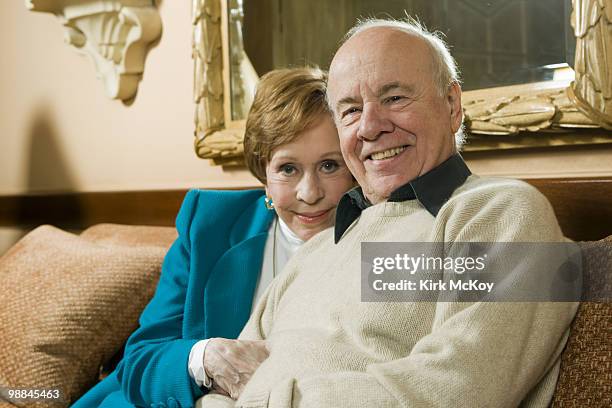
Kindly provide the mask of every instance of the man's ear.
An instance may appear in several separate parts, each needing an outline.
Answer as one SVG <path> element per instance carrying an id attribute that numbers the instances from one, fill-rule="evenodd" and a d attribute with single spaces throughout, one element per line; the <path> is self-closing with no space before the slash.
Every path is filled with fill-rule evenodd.
<path id="1" fill-rule="evenodd" d="M 462 93 L 460 84 L 456 81 L 453 81 L 449 87 L 447 98 L 450 107 L 451 123 L 451 127 L 453 134 L 457 132 L 462 124 L 463 118 L 463 111 L 461 101 L 461 93 Z"/>

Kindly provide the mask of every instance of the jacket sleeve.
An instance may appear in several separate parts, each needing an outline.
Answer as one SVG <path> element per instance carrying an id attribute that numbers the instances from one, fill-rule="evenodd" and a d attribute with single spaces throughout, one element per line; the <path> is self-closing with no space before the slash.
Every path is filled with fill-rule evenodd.
<path id="1" fill-rule="evenodd" d="M 176 226 L 178 231 L 178 237 L 169 250 L 163 262 L 161 276 L 154 296 L 143 312 L 139 320 L 140 326 L 131 336 L 126 343 L 124 358 L 118 368 L 117 375 L 124 395 L 129 402 L 137 406 L 173 407 L 192 407 L 195 400 L 204 394 L 188 373 L 188 356 L 197 339 L 187 340 L 182 338 L 183 316 L 189 279 L 190 261 L 190 228 L 199 197 L 197 191 L 189 191 L 177 216 Z"/>

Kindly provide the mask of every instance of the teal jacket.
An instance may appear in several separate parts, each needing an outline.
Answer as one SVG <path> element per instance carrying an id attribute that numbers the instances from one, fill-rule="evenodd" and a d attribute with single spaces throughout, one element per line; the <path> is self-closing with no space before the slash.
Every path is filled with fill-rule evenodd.
<path id="1" fill-rule="evenodd" d="M 127 407 L 186 408 L 194 406 L 195 401 L 204 394 L 188 374 L 188 356 L 193 345 L 199 340 L 214 337 L 236 338 L 248 320 L 258 277 L 260 273 L 265 243 L 274 212 L 265 208 L 263 190 L 234 191 L 213 191 L 193 190 L 188 192 L 176 220 L 178 238 L 170 248 L 164 260 L 159 283 L 155 295 L 140 317 L 140 326 L 127 341 L 123 358 L 114 372 L 84 395 L 72 408 L 108 407 L 119 408 Z"/>

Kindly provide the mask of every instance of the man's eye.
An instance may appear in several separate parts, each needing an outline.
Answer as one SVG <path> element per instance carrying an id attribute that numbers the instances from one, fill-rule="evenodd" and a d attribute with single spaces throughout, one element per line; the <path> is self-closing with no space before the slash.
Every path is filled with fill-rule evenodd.
<path id="1" fill-rule="evenodd" d="M 327 160 L 321 163 L 321 170 L 325 173 L 332 173 L 338 169 L 339 167 L 338 163 L 334 160 Z"/>
<path id="2" fill-rule="evenodd" d="M 386 99 L 386 102 L 391 103 L 397 102 L 402 100 L 404 99 L 403 96 L 397 95 L 393 95 L 395 96 L 391 96 Z"/>
<path id="3" fill-rule="evenodd" d="M 343 111 L 341 116 L 344 117 L 348 115 L 351 115 L 355 113 L 360 111 L 360 109 L 356 107 L 352 107 Z"/>
<path id="4" fill-rule="evenodd" d="M 293 165 L 287 164 L 286 164 L 279 167 L 279 171 L 282 175 L 289 176 L 293 175 L 296 171 L 296 169 Z"/>

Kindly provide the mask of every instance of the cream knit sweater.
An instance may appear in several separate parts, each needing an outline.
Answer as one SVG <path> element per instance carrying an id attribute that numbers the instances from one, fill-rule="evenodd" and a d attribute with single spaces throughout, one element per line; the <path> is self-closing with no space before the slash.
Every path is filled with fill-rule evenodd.
<path id="1" fill-rule="evenodd" d="M 367 208 L 337 244 L 333 244 L 333 229 L 326 230 L 307 242 L 289 262 L 280 278 L 274 281 L 255 309 L 240 339 L 267 339 L 271 354 L 253 376 L 235 405 L 249 407 L 484 407 L 547 406 L 550 402 L 558 374 L 560 353 L 566 341 L 569 325 L 578 306 L 574 303 L 503 303 L 361 302 L 360 246 L 362 242 L 441 242 L 559 242 L 564 240 L 550 204 L 537 190 L 519 181 L 470 176 L 454 193 L 435 218 L 416 200 L 398 203 L 386 202 Z M 198 402 L 205 407 L 234 406 L 229 398 L 210 395 Z"/>

